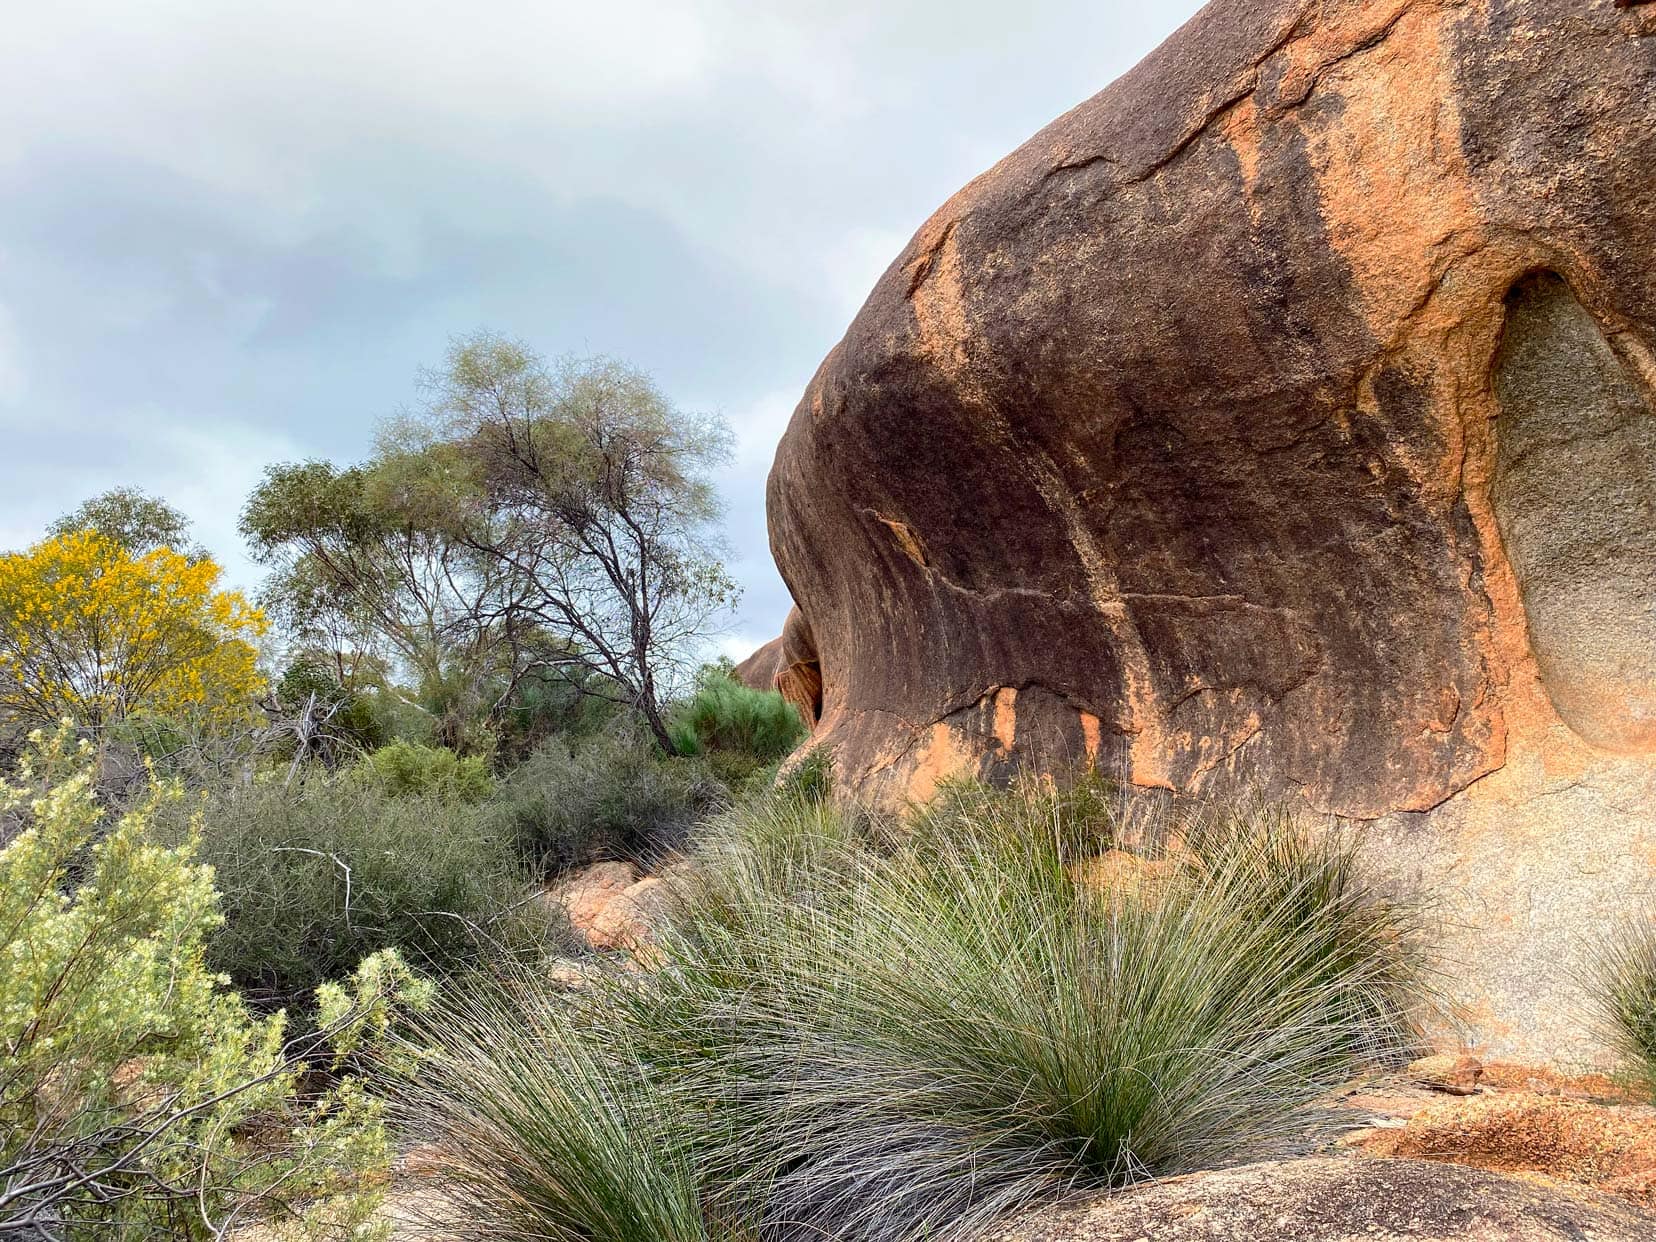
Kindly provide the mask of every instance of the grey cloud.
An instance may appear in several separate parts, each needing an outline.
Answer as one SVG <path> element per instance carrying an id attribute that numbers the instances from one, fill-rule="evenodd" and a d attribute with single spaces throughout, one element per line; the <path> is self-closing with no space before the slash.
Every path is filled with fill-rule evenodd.
<path id="1" fill-rule="evenodd" d="M 0 543 L 18 544 L 91 491 L 122 481 L 150 487 L 181 503 L 238 577 L 253 573 L 234 545 L 234 512 L 266 455 L 357 457 L 367 451 L 375 421 L 411 399 L 415 369 L 438 359 L 449 336 L 485 326 L 524 337 L 546 352 L 610 352 L 644 365 L 682 405 L 727 413 L 744 436 L 737 462 L 722 475 L 733 567 L 748 591 L 736 632 L 748 644 L 777 631 L 788 602 L 765 547 L 762 481 L 791 404 L 879 271 L 932 207 L 1000 154 L 1126 68 L 1195 7 L 1194 0 L 1127 6 L 1069 0 L 1032 9 L 978 0 L 890 5 L 726 0 L 572 8 L 561 4 L 288 6 L 255 14 L 202 0 L 171 0 L 142 15 L 116 2 L 73 18 L 42 7 L 17 18 L 10 52 L 0 46 L 0 428 Z"/>

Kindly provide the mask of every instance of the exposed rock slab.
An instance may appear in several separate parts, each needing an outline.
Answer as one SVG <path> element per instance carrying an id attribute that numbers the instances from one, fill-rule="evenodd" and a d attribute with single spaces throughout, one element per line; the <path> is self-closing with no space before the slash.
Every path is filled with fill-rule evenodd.
<path id="1" fill-rule="evenodd" d="M 1039 1211 L 990 1236 L 994 1242 L 1266 1242 L 1386 1242 L 1410 1238 L 1411 1242 L 1553 1242 L 1646 1242 L 1656 1234 L 1656 1216 L 1601 1193 L 1569 1185 L 1423 1161 L 1324 1157 L 1261 1163 L 1151 1183 L 1084 1207 Z"/>
<path id="2" fill-rule="evenodd" d="M 1532 1172 L 1594 1186 L 1656 1210 L 1656 1108 L 1630 1104 L 1613 1104 L 1520 1092 L 1486 1094 L 1429 1106 L 1409 1118 L 1404 1126 L 1379 1130 L 1362 1145 L 1371 1153 L 1449 1162 L 1505 1172 Z"/>

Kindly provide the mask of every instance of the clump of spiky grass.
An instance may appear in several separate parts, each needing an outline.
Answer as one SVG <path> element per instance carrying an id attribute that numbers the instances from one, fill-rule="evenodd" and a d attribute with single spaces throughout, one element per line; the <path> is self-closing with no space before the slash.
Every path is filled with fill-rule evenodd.
<path id="1" fill-rule="evenodd" d="M 1617 923 L 1598 947 L 1595 976 L 1589 983 L 1603 1031 L 1614 1049 L 1621 1054 L 1631 1072 L 1645 1090 L 1656 1097 L 1656 909 L 1646 909 Z"/>
<path id="2" fill-rule="evenodd" d="M 1417 974 L 1407 917 L 1363 888 L 1349 846 L 1281 816 L 1244 811 L 1193 826 L 1165 824 L 1145 857 L 1099 872 L 1086 864 L 1124 841 L 1121 813 L 1101 783 L 1058 789 L 1030 782 L 1003 793 L 960 786 L 901 826 L 785 797 L 755 802 L 716 818 L 694 843 L 695 869 L 654 975 L 602 982 L 566 1003 L 556 1052 L 526 1053 L 552 1067 L 571 1056 L 646 1087 L 667 1131 L 641 1126 L 636 1137 L 652 1154 L 615 1152 L 600 1175 L 541 1135 L 550 1068 L 497 1070 L 487 1058 L 469 1096 L 509 1095 L 524 1120 L 467 1131 L 479 1163 L 540 1186 L 625 1182 L 637 1160 L 671 1158 L 678 1200 L 699 1202 L 702 1219 L 770 1242 L 968 1238 L 1010 1211 L 1083 1187 L 1106 1187 L 1276 1150 L 1303 1138 L 1318 1098 L 1406 1040 Z M 613 1084 L 602 1100 L 629 1117 L 629 1097 Z M 596 1219 L 586 1237 L 630 1239 Z"/>
<path id="3" fill-rule="evenodd" d="M 693 696 L 679 707 L 672 725 L 673 739 L 681 754 L 698 754 L 708 749 L 742 752 L 764 763 L 782 759 L 804 739 L 808 731 L 797 709 L 775 690 L 755 690 L 725 674 L 701 678 Z"/>
<path id="4" fill-rule="evenodd" d="M 686 1108 L 686 1101 L 663 1085 L 618 1031 L 601 1041 L 575 1026 L 576 1011 L 525 972 L 508 968 L 507 975 L 463 990 L 416 1033 L 421 1065 L 397 1090 L 397 1105 L 412 1134 L 442 1149 L 446 1174 L 431 1224 L 448 1237 L 558 1242 L 734 1242 L 744 1235 L 716 1230 L 704 1213 L 691 1136 L 703 1121 Z"/>

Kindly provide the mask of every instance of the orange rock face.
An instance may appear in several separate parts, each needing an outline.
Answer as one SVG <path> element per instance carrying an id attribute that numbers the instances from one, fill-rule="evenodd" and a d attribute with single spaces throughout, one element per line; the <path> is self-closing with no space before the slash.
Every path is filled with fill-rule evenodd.
<path id="1" fill-rule="evenodd" d="M 1511 745 L 1563 724 L 1585 745 L 1628 757 L 1656 752 L 1656 5 L 1576 0 L 1216 0 L 1136 70 L 1050 126 L 946 203 L 895 261 L 808 389 L 778 452 L 768 492 L 773 552 L 799 606 L 769 674 L 817 722 L 814 743 L 832 746 L 841 787 L 882 798 L 924 795 L 942 776 L 1096 760 L 1145 786 L 1214 792 L 1239 783 L 1361 818 L 1431 808 L 1504 764 Z"/>
<path id="2" fill-rule="evenodd" d="M 550 896 L 564 911 L 572 929 L 590 937 L 591 930 L 608 905 L 639 881 L 639 872 L 630 862 L 606 861 L 590 865 L 565 878 L 551 891 Z"/>

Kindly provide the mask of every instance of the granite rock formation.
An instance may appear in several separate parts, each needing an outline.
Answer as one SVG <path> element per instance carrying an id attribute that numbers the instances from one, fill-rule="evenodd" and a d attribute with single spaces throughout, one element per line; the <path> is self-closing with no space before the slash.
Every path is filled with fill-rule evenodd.
<path id="1" fill-rule="evenodd" d="M 882 798 L 926 795 L 941 775 L 1098 760 L 1146 787 L 1212 792 L 1240 783 L 1362 818 L 1430 809 L 1502 766 L 1516 735 L 1562 723 L 1585 744 L 1622 756 L 1656 752 L 1656 6 L 1602 0 L 1215 0 L 1166 44 L 1104 92 L 1055 122 L 947 202 L 894 262 L 810 385 L 781 444 L 768 488 L 773 553 L 798 605 L 792 657 L 778 665 L 848 787 Z"/>
<path id="2" fill-rule="evenodd" d="M 1423 1161 L 1324 1157 L 1259 1163 L 1148 1183 L 1085 1207 L 1041 1210 L 989 1235 L 988 1242 L 1200 1242 L 1219 1239 L 1249 1239 L 1253 1242 L 1351 1242 L 1411 1239 L 1415 1242 L 1547 1242 L 1588 1239 L 1604 1242 L 1643 1242 L 1656 1227 L 1656 1216 L 1608 1195 L 1571 1185 Z"/>
<path id="3" fill-rule="evenodd" d="M 1607 0 L 1215 0 L 1135 70 L 1037 135 L 942 206 L 891 266 L 807 390 L 778 451 L 767 495 L 774 556 L 798 606 L 770 676 L 816 721 L 811 744 L 833 748 L 837 790 L 890 803 L 928 796 L 942 777 L 1096 763 L 1142 788 L 1208 795 L 1243 789 L 1363 821 L 1376 864 L 1439 899 L 1455 1014 L 1444 1047 L 1578 1064 L 1604 1060 L 1584 1018 L 1594 939 L 1606 921 L 1656 896 L 1656 3 Z"/>
<path id="4" fill-rule="evenodd" d="M 798 710 L 809 728 L 815 728 L 820 716 L 823 688 L 820 663 L 810 628 L 797 607 L 790 611 L 781 635 L 763 645 L 734 669 L 735 679 L 755 689 L 776 689 Z"/>

